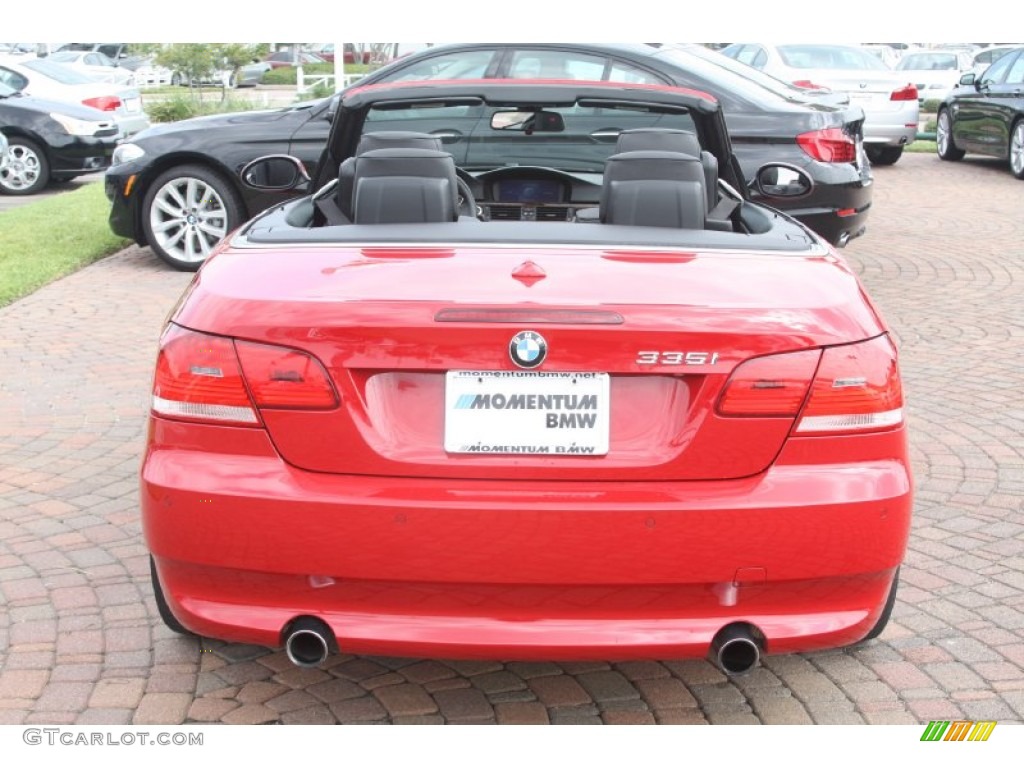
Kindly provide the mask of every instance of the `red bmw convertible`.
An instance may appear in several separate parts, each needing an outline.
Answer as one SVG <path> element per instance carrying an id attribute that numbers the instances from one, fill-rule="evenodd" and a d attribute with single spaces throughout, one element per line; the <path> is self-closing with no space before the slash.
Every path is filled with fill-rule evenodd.
<path id="1" fill-rule="evenodd" d="M 311 180 L 293 157 L 263 157 L 240 171 L 247 184 L 302 195 L 261 214 L 224 239 L 182 297 L 162 334 L 153 385 L 149 435 L 141 471 L 142 513 L 158 608 L 170 627 L 214 638 L 286 648 L 295 664 L 318 665 L 332 652 L 449 658 L 596 659 L 711 657 L 730 675 L 751 669 L 762 655 L 840 647 L 879 635 L 890 616 L 910 525 L 912 490 L 897 353 L 885 323 L 844 258 L 799 222 L 749 200 L 717 101 L 711 95 L 672 87 L 591 82 L 493 80 L 368 87 L 348 91 L 339 102 L 319 178 Z M 812 182 L 799 168 L 771 163 L 755 179 L 773 197 L 806 195 Z"/>

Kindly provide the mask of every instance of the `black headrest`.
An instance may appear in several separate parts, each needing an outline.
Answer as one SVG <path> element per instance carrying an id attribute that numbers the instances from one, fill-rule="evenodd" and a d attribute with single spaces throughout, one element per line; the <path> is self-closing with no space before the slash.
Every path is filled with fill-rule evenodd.
<path id="1" fill-rule="evenodd" d="M 424 133 L 411 131 L 377 131 L 362 135 L 356 151 L 356 156 L 381 149 L 423 149 L 437 151 L 442 151 L 442 143 L 439 137 Z M 335 201 L 343 216 L 349 220 L 353 220 L 353 201 L 355 157 L 351 157 L 342 162 L 339 169 L 339 181 L 335 194 Z"/>
<path id="2" fill-rule="evenodd" d="M 355 154 L 360 155 L 370 151 L 388 148 L 407 148 L 426 149 L 438 151 L 442 151 L 442 141 L 439 137 L 424 133 L 411 131 L 378 131 L 365 134 L 361 138 Z"/>
<path id="3" fill-rule="evenodd" d="M 640 128 L 627 130 L 620 133 L 617 142 L 616 153 L 639 151 L 664 151 L 679 152 L 699 157 L 702 148 L 694 132 L 676 129 Z"/>
<path id="4" fill-rule="evenodd" d="M 599 213 L 603 222 L 636 226 L 654 226 L 694 228 L 704 228 L 707 211 L 707 198 L 703 165 L 696 157 L 676 152 L 654 151 L 633 151 L 610 156 L 606 162 Z"/>
<path id="5" fill-rule="evenodd" d="M 381 149 L 365 152 L 355 157 L 353 184 L 353 222 L 358 223 L 410 223 L 457 221 L 457 187 L 454 161 L 450 154 L 434 150 L 409 148 L 405 149 Z"/>

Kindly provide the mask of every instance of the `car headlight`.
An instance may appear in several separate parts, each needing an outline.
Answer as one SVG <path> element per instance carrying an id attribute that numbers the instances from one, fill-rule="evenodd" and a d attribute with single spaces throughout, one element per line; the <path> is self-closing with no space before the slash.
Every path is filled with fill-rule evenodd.
<path id="1" fill-rule="evenodd" d="M 49 116 L 63 127 L 70 135 L 79 136 L 93 136 L 99 130 L 109 127 L 109 123 L 104 123 L 82 120 L 58 113 L 49 113 Z"/>
<path id="2" fill-rule="evenodd" d="M 117 146 L 114 151 L 112 158 L 112 166 L 116 166 L 125 163 L 139 159 L 145 155 L 145 151 L 136 144 L 128 143 L 124 143 Z"/>

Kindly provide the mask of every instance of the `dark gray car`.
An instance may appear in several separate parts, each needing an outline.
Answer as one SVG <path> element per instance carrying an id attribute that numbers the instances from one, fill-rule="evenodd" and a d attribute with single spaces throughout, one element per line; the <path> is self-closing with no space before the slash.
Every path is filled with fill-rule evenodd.
<path id="1" fill-rule="evenodd" d="M 787 162 L 805 170 L 815 182 L 812 194 L 797 201 L 763 197 L 758 200 L 795 216 L 835 245 L 841 245 L 863 233 L 871 198 L 872 174 L 863 147 L 863 110 L 837 101 L 834 95 L 812 94 L 746 67 L 700 45 L 592 44 L 480 43 L 438 46 L 401 59 L 367 76 L 356 84 L 485 78 L 595 80 L 677 85 L 711 93 L 722 105 L 734 151 L 748 180 L 766 162 Z M 628 127 L 595 112 L 588 123 L 595 129 L 588 137 L 579 136 L 578 150 L 593 155 L 595 143 L 606 143 L 610 152 L 618 132 Z M 445 140 L 446 148 L 456 156 L 467 147 L 468 137 L 457 130 Z"/>

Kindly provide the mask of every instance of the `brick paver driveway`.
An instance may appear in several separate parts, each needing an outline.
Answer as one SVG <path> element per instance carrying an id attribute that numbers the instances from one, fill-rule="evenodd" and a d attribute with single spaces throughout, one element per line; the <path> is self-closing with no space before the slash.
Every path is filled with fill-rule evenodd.
<path id="1" fill-rule="evenodd" d="M 930 155 L 908 155 L 895 167 L 879 168 L 869 233 L 845 251 L 897 333 L 902 346 L 918 493 L 913 534 L 892 623 L 879 640 L 858 649 L 773 658 L 748 677 L 729 681 L 704 660 L 629 663 L 490 663 L 337 656 L 323 669 L 294 669 L 280 652 L 174 636 L 156 619 L 138 518 L 136 479 L 155 343 L 161 321 L 189 278 L 163 267 L 147 250 L 128 249 L 0 311 L 0 723 L 366 722 L 845 723 L 915 723 L 936 718 L 1024 722 L 1024 372 L 1024 227 L 1018 205 L 1024 186 L 991 162 L 942 163 Z"/>

